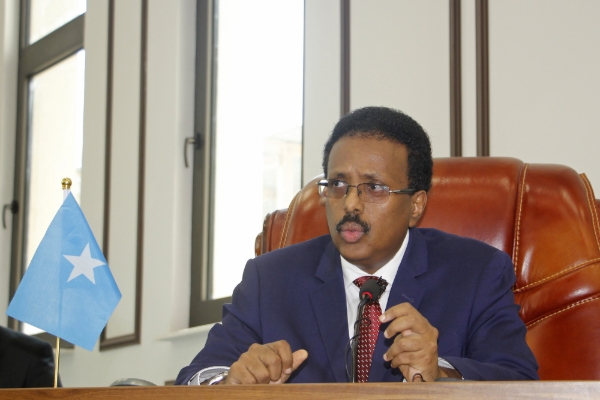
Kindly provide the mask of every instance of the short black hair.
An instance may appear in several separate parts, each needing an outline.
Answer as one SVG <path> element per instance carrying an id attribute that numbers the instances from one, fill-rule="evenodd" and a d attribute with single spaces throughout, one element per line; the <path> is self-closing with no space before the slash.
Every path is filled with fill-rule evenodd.
<path id="1" fill-rule="evenodd" d="M 323 155 L 323 170 L 327 178 L 327 167 L 330 153 L 334 144 L 343 137 L 358 137 L 373 138 L 381 140 L 386 139 L 402 144 L 407 147 L 408 157 L 408 174 L 409 188 L 428 191 L 431 186 L 433 164 L 430 141 L 426 132 L 414 119 L 400 111 L 384 107 L 365 107 L 354 111 L 341 118 L 335 126 L 331 135 L 325 145 Z"/>

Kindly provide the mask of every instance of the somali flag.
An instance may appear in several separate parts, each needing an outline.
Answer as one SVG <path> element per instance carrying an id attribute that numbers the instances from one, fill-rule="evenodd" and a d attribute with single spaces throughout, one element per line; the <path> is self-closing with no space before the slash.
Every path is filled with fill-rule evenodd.
<path id="1" fill-rule="evenodd" d="M 36 327 L 88 350 L 92 350 L 102 331 L 121 298 L 121 294 L 111 273 L 108 265 L 79 206 L 70 192 L 50 224 L 50 225 L 35 253 L 7 310 L 7 315 Z"/>

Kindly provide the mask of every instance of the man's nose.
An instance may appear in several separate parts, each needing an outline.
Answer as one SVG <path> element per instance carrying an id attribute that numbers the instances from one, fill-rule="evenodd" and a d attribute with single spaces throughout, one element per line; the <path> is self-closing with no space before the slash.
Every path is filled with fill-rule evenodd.
<path id="1" fill-rule="evenodd" d="M 364 204 L 360 197 L 359 192 L 360 189 L 355 186 L 348 185 L 347 192 L 344 198 L 344 209 L 346 213 L 362 213 Z"/>

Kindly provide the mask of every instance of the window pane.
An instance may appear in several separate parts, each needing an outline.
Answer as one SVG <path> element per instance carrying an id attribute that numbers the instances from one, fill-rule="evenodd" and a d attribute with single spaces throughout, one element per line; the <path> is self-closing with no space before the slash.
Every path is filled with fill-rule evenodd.
<path id="1" fill-rule="evenodd" d="M 304 0 L 269 0 L 251 1 L 220 0 L 217 5 L 218 24 L 216 61 L 217 77 L 216 100 L 216 158 L 214 203 L 212 298 L 228 297 L 241 278 L 245 262 L 254 256 L 254 239 L 262 228 L 263 219 L 266 213 L 287 206 L 301 185 L 302 110 L 303 90 L 303 44 Z"/>
<path id="2" fill-rule="evenodd" d="M 69 177 L 73 182 L 71 190 L 78 203 L 80 199 L 83 135 L 83 109 L 85 52 L 82 50 L 42 72 L 35 75 L 29 80 L 29 117 L 28 138 L 29 148 L 27 164 L 28 173 L 25 224 L 25 256 L 24 265 L 28 266 L 52 219 L 62 203 L 62 193 L 60 182 L 65 177 Z M 27 326 L 23 328 L 26 333 L 38 333 L 37 329 Z"/>
<path id="3" fill-rule="evenodd" d="M 80 15 L 86 11 L 86 0 L 30 0 L 29 17 L 29 44 L 33 43 Z"/>

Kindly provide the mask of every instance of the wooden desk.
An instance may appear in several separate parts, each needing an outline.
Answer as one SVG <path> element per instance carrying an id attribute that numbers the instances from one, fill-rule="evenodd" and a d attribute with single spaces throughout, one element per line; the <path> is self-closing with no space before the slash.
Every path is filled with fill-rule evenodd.
<path id="1" fill-rule="evenodd" d="M 233 399 L 300 399 L 323 400 L 354 399 L 366 400 L 381 399 L 554 399 L 592 399 L 600 397 L 600 381 L 548 381 L 546 382 L 463 382 L 441 383 L 411 383 L 341 384 L 309 384 L 190 387 L 135 387 L 89 388 L 27 389 L 0 389 L 0 400 L 43 399 L 67 398 L 88 400 L 93 399 L 109 399 L 113 400 L 128 399 L 139 400 L 162 399 L 212 399 L 216 400 Z"/>

